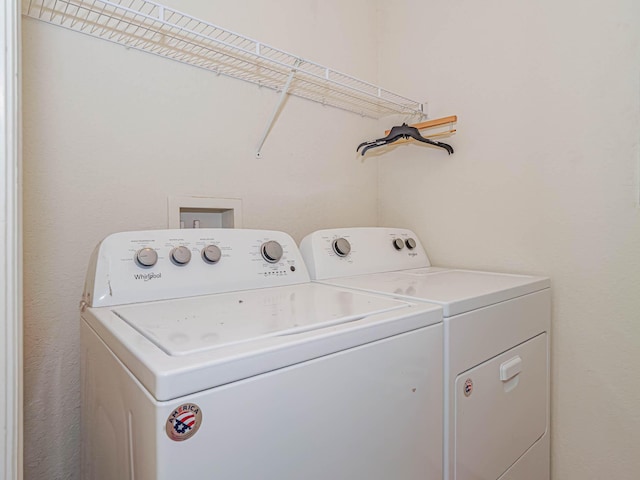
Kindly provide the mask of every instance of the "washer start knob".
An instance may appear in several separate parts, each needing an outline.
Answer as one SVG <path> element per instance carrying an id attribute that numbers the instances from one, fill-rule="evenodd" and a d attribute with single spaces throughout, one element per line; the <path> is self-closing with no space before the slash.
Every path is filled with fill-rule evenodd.
<path id="1" fill-rule="evenodd" d="M 346 239 L 341 237 L 333 241 L 332 246 L 334 251 L 338 256 L 343 257 L 347 256 L 351 252 L 351 247 L 350 242 Z"/>
<path id="2" fill-rule="evenodd" d="M 154 249 L 149 247 L 145 247 L 137 251 L 135 255 L 135 259 L 138 264 L 143 267 L 152 267 L 157 263 L 158 257 L 157 253 Z"/>
<path id="3" fill-rule="evenodd" d="M 395 249 L 397 250 L 401 250 L 403 249 L 405 245 L 403 241 L 401 239 L 397 238 L 395 239 L 394 239 L 392 243 Z"/>
<path id="4" fill-rule="evenodd" d="M 217 263 L 221 258 L 221 251 L 219 247 L 212 244 L 205 247 L 202 251 L 202 257 L 204 261 L 208 263 L 213 264 Z"/>
<path id="5" fill-rule="evenodd" d="M 406 245 L 408 249 L 412 250 L 412 249 L 416 248 L 417 244 L 414 238 L 408 238 L 405 242 Z"/>
<path id="6" fill-rule="evenodd" d="M 187 247 L 183 246 L 179 246 L 171 250 L 170 256 L 173 262 L 179 266 L 186 265 L 191 259 L 191 252 Z"/>
<path id="7" fill-rule="evenodd" d="M 282 246 L 276 241 L 267 241 L 261 245 L 261 253 L 263 257 L 267 262 L 272 263 L 276 263 L 282 258 L 283 252 Z"/>

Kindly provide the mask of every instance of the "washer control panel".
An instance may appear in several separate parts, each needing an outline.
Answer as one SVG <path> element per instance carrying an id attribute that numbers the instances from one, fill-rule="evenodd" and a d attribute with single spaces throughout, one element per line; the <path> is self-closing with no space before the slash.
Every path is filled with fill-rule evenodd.
<path id="1" fill-rule="evenodd" d="M 310 281 L 303 259 L 293 239 L 286 233 L 274 231 L 235 229 L 179 229 L 115 233 L 104 239 L 96 248 L 92 256 L 83 294 L 83 302 L 88 306 L 108 306 L 185 297 L 275 286 L 291 285 Z"/>
<path id="2" fill-rule="evenodd" d="M 300 249 L 312 279 L 319 280 L 347 276 L 429 267 L 431 263 L 415 232 L 405 229 L 371 227 L 373 228 L 343 228 L 317 231 L 305 237 L 300 244 Z"/>

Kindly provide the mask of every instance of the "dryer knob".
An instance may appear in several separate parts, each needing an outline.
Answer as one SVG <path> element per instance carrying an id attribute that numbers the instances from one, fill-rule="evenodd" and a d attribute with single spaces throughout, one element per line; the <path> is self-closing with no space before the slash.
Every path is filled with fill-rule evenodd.
<path id="1" fill-rule="evenodd" d="M 137 251 L 135 255 L 135 259 L 138 264 L 143 267 L 150 267 L 154 266 L 157 262 L 158 258 L 157 252 L 152 248 L 147 247 L 141 249 Z"/>
<path id="2" fill-rule="evenodd" d="M 191 259 L 191 252 L 186 246 L 180 246 L 175 248 L 171 251 L 170 256 L 173 262 L 179 266 L 186 265 Z"/>
<path id="3" fill-rule="evenodd" d="M 333 241 L 332 246 L 334 251 L 338 256 L 343 257 L 347 256 L 351 252 L 351 247 L 350 243 L 347 239 L 343 238 L 339 238 Z"/>
<path id="4" fill-rule="evenodd" d="M 204 261 L 208 263 L 213 264 L 217 263 L 221 258 L 221 252 L 220 248 L 215 245 L 207 245 L 202 251 L 202 256 Z"/>
<path id="5" fill-rule="evenodd" d="M 417 244 L 414 238 L 408 238 L 405 242 L 406 245 L 408 249 L 412 250 L 412 249 L 416 248 Z"/>
<path id="6" fill-rule="evenodd" d="M 403 241 L 400 239 L 397 238 L 392 241 L 393 245 L 396 250 L 401 250 L 403 249 L 405 245 Z"/>
<path id="7" fill-rule="evenodd" d="M 282 258 L 283 252 L 282 246 L 276 241 L 269 241 L 262 244 L 261 249 L 261 253 L 263 257 L 267 262 L 272 263 L 276 263 Z"/>

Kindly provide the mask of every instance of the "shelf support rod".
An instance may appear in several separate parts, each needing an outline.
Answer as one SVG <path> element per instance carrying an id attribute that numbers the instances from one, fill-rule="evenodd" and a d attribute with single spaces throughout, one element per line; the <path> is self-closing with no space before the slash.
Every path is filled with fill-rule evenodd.
<path id="1" fill-rule="evenodd" d="M 302 61 L 299 58 L 295 63 L 281 92 L 279 100 L 273 112 L 257 148 L 256 154 L 256 158 L 262 158 L 261 150 L 266 140 L 283 104 L 285 100 L 292 81 L 294 77 L 298 67 Z"/>

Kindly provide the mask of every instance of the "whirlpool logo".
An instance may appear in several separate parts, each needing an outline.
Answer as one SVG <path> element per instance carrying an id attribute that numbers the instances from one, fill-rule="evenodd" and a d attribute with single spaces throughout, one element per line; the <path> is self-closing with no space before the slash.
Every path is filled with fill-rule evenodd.
<path id="1" fill-rule="evenodd" d="M 143 274 L 134 274 L 134 279 L 137 280 L 142 280 L 145 282 L 155 279 L 160 279 L 162 275 L 161 273 L 147 273 Z"/>

